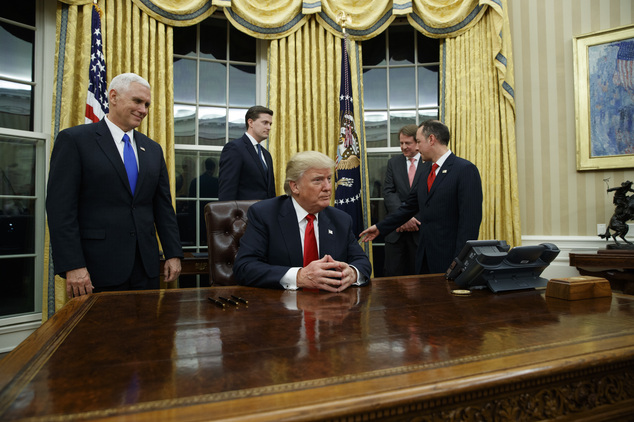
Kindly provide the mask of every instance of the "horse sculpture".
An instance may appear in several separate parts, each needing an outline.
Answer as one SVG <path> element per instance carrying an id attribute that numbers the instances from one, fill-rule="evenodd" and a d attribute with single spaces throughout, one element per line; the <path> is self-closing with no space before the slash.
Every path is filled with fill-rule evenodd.
<path id="1" fill-rule="evenodd" d="M 618 246 L 620 244 L 616 237 L 620 237 L 626 244 L 633 244 L 625 238 L 629 230 L 628 221 L 634 218 L 634 195 L 626 195 L 630 192 L 634 192 L 631 181 L 622 182 L 620 187 L 612 188 L 608 189 L 607 192 L 615 191 L 613 201 L 616 206 L 615 211 L 609 222 L 605 233 L 598 235 L 608 241 L 611 237 Z"/>

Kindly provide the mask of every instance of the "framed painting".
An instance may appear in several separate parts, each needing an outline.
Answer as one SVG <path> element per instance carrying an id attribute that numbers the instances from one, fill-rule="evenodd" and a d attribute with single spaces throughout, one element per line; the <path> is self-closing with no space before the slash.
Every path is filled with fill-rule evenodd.
<path id="1" fill-rule="evenodd" d="M 628 26 L 581 35 L 573 39 L 575 96 L 576 105 L 575 109 L 577 152 L 577 170 L 598 170 L 624 168 L 634 168 L 634 25 Z"/>

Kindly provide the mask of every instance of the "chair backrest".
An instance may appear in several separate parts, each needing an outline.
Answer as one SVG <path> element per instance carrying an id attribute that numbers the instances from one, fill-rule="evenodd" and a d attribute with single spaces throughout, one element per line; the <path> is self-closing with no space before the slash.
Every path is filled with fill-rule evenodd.
<path id="1" fill-rule="evenodd" d="M 209 279 L 210 285 L 237 285 L 233 273 L 233 266 L 241 238 L 246 230 L 247 222 L 247 211 L 250 206 L 259 201 L 255 200 L 238 200 L 236 201 L 223 201 L 207 203 L 204 208 L 205 220 L 206 225 L 209 262 Z"/>

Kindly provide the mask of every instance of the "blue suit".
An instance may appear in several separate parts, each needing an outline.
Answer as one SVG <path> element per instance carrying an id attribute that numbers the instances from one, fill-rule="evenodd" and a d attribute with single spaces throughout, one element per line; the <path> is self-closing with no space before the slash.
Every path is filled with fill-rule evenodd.
<path id="1" fill-rule="evenodd" d="M 273 166 L 271 155 L 265 148 L 261 149 L 267 165 L 266 170 L 251 141 L 245 133 L 242 137 L 228 143 L 224 146 L 220 157 L 219 170 L 219 186 L 218 201 L 239 200 L 251 200 L 272 198 L 276 196 Z"/>
<path id="2" fill-rule="evenodd" d="M 417 272 L 422 273 L 425 269 L 422 262 L 426 259 L 430 273 L 444 273 L 467 241 L 478 239 L 482 215 L 482 206 L 483 196 L 480 175 L 475 165 L 468 161 L 458 157 L 452 153 L 441 167 L 429 192 L 427 192 L 427 178 L 431 170 L 432 162 L 425 162 L 420 174 L 404 204 L 376 225 L 380 233 L 387 234 L 394 230 L 418 213 L 421 219 L 417 257 Z"/>
<path id="3" fill-rule="evenodd" d="M 95 287 L 118 285 L 125 282 L 131 274 L 135 259 L 137 243 L 143 266 L 148 277 L 159 277 L 159 251 L 156 235 L 158 231 L 166 259 L 183 256 L 178 227 L 170 193 L 168 174 L 161 146 L 141 133 L 134 131 L 134 137 L 137 148 L 139 174 L 134 195 L 131 191 L 124 164 L 106 122 L 102 120 L 96 123 L 76 126 L 62 131 L 57 136 L 51 157 L 46 205 L 55 273 L 65 275 L 66 271 L 86 267 Z"/>
<path id="4" fill-rule="evenodd" d="M 303 255 L 298 221 L 291 197 L 285 195 L 259 202 L 248 209 L 248 223 L 246 231 L 241 240 L 234 267 L 234 274 L 239 284 L 247 286 L 282 289 L 280 281 L 290 268 L 303 266 Z M 319 258 L 329 254 L 335 260 L 347 263 L 355 267 L 369 279 L 371 274 L 371 265 L 367 256 L 359 245 L 352 229 L 352 219 L 346 212 L 328 206 L 318 214 L 319 238 Z"/>

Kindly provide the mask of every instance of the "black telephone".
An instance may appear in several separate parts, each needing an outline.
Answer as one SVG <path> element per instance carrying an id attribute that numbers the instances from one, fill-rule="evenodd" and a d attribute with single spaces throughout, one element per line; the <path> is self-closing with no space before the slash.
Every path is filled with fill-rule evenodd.
<path id="1" fill-rule="evenodd" d="M 539 245 L 519 246 L 512 249 L 507 245 L 506 241 L 490 240 L 479 241 L 478 240 L 467 241 L 460 253 L 454 260 L 446 272 L 446 278 L 454 281 L 459 287 L 468 289 L 489 287 L 493 292 L 523 289 L 545 287 L 548 281 L 540 276 L 544 269 L 556 258 L 560 251 L 555 244 L 543 243 Z"/>

